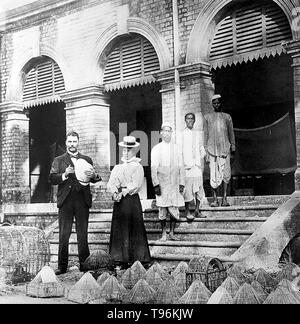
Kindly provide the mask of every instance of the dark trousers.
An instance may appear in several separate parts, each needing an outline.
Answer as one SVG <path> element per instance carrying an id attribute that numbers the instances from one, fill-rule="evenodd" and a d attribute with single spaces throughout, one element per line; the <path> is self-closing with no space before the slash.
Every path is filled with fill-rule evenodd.
<path id="1" fill-rule="evenodd" d="M 88 228 L 89 208 L 86 204 L 84 198 L 83 191 L 78 192 L 73 190 L 67 197 L 64 202 L 62 206 L 59 210 L 59 241 L 58 264 L 58 268 L 61 270 L 66 271 L 68 266 L 69 248 L 69 239 L 72 231 L 72 227 L 74 216 L 75 220 L 78 246 L 78 252 L 80 267 L 81 269 L 85 260 L 90 254 L 88 244 Z"/>

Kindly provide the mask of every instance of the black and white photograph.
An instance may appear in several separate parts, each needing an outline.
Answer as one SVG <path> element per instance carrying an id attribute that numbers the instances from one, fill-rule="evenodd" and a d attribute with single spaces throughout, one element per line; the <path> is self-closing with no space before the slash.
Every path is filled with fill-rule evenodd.
<path id="1" fill-rule="evenodd" d="M 149 320 L 192 320 L 198 318 L 207 304 L 300 304 L 300 0 L 0 0 L 0 304 L 96 304 L 101 313 L 99 319 L 138 322 Z"/>

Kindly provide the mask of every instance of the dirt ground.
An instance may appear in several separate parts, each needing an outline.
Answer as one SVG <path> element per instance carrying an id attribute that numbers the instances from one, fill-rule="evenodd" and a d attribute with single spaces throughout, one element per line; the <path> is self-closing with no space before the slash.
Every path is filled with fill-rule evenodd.
<path id="1" fill-rule="evenodd" d="M 10 285 L 6 285 L 0 289 L 0 304 L 77 304 L 67 299 L 67 293 L 70 288 L 80 279 L 83 273 L 78 270 L 74 270 L 76 271 L 71 271 L 57 277 L 65 288 L 65 297 L 58 297 L 40 298 L 28 296 L 26 294 L 26 287 L 28 283 L 21 284 L 12 286 Z"/>

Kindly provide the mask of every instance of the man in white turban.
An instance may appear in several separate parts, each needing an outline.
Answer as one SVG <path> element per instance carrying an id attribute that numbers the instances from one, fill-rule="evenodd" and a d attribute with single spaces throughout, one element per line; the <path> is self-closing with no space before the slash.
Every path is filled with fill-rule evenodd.
<path id="1" fill-rule="evenodd" d="M 231 178 L 231 160 L 233 160 L 235 151 L 235 139 L 232 120 L 229 114 L 222 112 L 221 95 L 217 94 L 212 97 L 212 104 L 214 111 L 205 115 L 205 141 L 204 141 L 207 159 L 210 165 L 210 184 L 213 190 L 214 202 L 210 205 L 213 207 L 219 206 L 217 195 L 217 190 L 223 182 L 223 196 L 221 206 L 229 206 L 227 199 L 227 187 Z"/>

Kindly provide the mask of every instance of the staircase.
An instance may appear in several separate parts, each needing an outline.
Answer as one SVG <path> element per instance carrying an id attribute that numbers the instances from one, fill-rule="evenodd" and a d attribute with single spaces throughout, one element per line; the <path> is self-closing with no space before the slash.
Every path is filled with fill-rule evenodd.
<path id="1" fill-rule="evenodd" d="M 154 208 L 148 208 L 144 210 L 144 220 L 152 259 L 167 265 L 176 265 L 179 261 L 184 261 L 188 262 L 191 258 L 196 257 L 200 254 L 218 258 L 225 262 L 279 206 L 289 198 L 289 196 L 270 196 L 250 197 L 242 196 L 240 197 L 228 197 L 231 207 L 202 207 L 201 212 L 207 218 L 196 218 L 193 222 L 188 222 L 183 216 L 183 209 L 181 212 L 181 216 L 180 220 L 177 224 L 175 231 L 176 241 L 160 241 L 161 235 L 160 223 L 158 219 L 158 210 Z M 108 250 L 112 213 L 112 209 L 95 209 L 90 211 L 89 228 L 89 243 L 90 251 L 101 249 Z M 51 262 L 55 267 L 57 264 L 58 240 L 58 229 L 57 226 L 49 237 L 51 252 Z M 70 259 L 77 263 L 77 247 L 75 229 L 73 229 L 69 245 Z M 167 222 L 167 228 L 170 226 Z"/>

